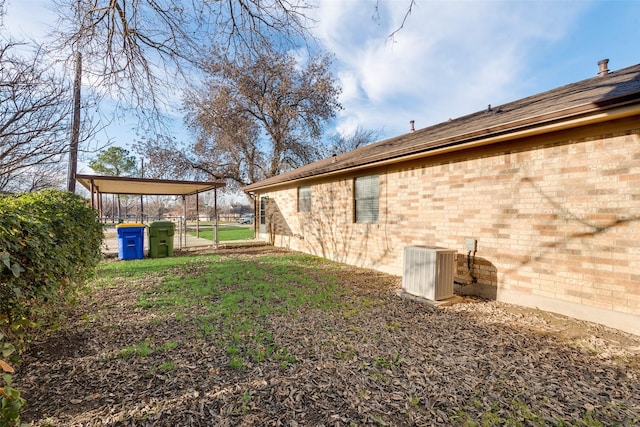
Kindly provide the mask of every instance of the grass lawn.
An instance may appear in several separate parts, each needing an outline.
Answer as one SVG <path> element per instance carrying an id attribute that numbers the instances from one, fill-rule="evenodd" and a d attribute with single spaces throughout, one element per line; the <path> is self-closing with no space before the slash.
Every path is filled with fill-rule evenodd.
<path id="1" fill-rule="evenodd" d="M 101 269 L 102 283 L 108 287 L 113 279 L 124 277 L 143 277 L 149 274 L 163 275 L 162 284 L 147 291 L 139 292 L 135 306 L 162 314 L 171 314 L 183 318 L 189 315 L 199 326 L 193 334 L 196 339 L 215 337 L 231 357 L 227 364 L 234 369 L 244 369 L 247 361 L 259 362 L 271 357 L 281 360 L 284 367 L 288 361 L 295 361 L 286 348 L 277 346 L 271 333 L 264 327 L 265 319 L 276 314 L 293 314 L 303 307 L 310 309 L 318 308 L 328 310 L 339 306 L 340 298 L 334 276 L 323 272 L 327 262 L 315 257 L 297 255 L 290 257 L 264 257 L 260 263 L 249 262 L 240 258 L 221 261 L 218 257 L 186 258 L 168 258 L 144 265 L 135 265 L 131 263 L 112 263 Z M 197 271 L 196 276 L 186 271 Z M 270 266 L 266 270 L 264 264 Z M 193 315 L 196 310 L 199 314 Z"/>
<path id="2" fill-rule="evenodd" d="M 586 330 L 586 341 L 568 341 L 556 332 L 587 324 L 566 319 L 547 325 L 538 311 L 514 312 L 497 303 L 474 300 L 440 309 L 396 296 L 399 278 L 370 270 L 356 268 L 305 255 L 267 247 L 232 249 L 205 254 L 167 258 L 104 262 L 77 306 L 64 317 L 66 323 L 35 338 L 13 383 L 28 401 L 22 420 L 33 426 L 246 426 L 287 425 L 310 426 L 432 426 L 592 426 L 640 424 L 640 398 L 637 386 L 640 377 L 639 350 L 631 357 L 605 346 L 604 337 L 639 349 L 640 342 L 598 326 Z"/>
<path id="3" fill-rule="evenodd" d="M 228 225 L 222 224 L 218 226 L 218 240 L 222 241 L 241 240 L 254 238 L 254 234 L 253 225 Z M 213 229 L 208 226 L 205 228 L 200 230 L 199 237 L 206 239 L 213 240 Z M 194 236 L 197 234 L 193 231 L 189 231 L 189 234 Z"/>

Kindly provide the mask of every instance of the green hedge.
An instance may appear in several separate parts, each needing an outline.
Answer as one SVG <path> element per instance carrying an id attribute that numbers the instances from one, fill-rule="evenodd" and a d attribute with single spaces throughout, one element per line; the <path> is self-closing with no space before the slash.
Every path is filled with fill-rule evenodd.
<path id="1" fill-rule="evenodd" d="M 20 426 L 20 411 L 25 402 L 19 391 L 12 386 L 14 368 L 8 363 L 19 362 L 18 352 L 21 347 L 22 326 L 30 324 L 33 307 L 51 308 L 65 300 L 92 274 L 101 258 L 100 248 L 103 235 L 103 230 L 96 213 L 82 198 L 71 193 L 53 190 L 45 190 L 40 192 L 0 197 L 0 426 Z"/>
<path id="2" fill-rule="evenodd" d="M 53 190 L 45 190 L 37 192 L 0 198 L 0 317 L 9 325 L 15 320 L 28 317 L 30 306 L 44 302 L 54 303 L 60 298 L 65 298 L 78 285 L 83 283 L 94 270 L 101 258 L 100 248 L 103 235 L 103 230 L 96 213 L 83 198 L 68 192 Z"/>

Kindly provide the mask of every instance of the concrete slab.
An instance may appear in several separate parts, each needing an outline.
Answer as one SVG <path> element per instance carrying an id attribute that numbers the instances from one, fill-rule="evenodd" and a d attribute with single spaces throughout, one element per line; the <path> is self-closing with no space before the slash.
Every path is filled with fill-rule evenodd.
<path id="1" fill-rule="evenodd" d="M 426 304 L 435 308 L 450 306 L 454 304 L 463 302 L 464 298 L 460 296 L 455 295 L 447 299 L 435 301 L 431 300 L 411 294 L 407 293 L 403 290 L 398 290 L 396 293 L 399 297 Z"/>
<path id="2" fill-rule="evenodd" d="M 189 235 L 186 236 L 186 243 L 185 236 L 182 236 L 182 242 L 177 234 L 174 237 L 174 251 L 183 250 L 205 249 L 214 247 L 213 240 L 205 239 Z M 118 255 L 118 235 L 113 231 L 106 231 L 101 248 L 103 255 L 109 257 Z M 240 241 L 227 241 L 219 242 L 218 247 L 220 248 L 233 246 L 250 245 L 262 244 L 266 245 L 266 242 L 259 239 L 249 239 Z M 143 246 L 145 257 L 148 256 L 149 244 L 148 229 L 145 229 Z"/>

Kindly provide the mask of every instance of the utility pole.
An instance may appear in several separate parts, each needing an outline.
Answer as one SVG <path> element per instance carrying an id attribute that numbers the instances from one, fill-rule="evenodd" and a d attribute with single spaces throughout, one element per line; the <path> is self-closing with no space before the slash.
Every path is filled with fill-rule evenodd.
<path id="1" fill-rule="evenodd" d="M 76 54 L 74 88 L 74 94 L 73 117 L 69 156 L 68 177 L 67 188 L 69 192 L 75 193 L 78 155 L 78 151 L 80 127 L 81 84 L 82 64 L 82 56 L 80 52 L 75 53 Z"/>

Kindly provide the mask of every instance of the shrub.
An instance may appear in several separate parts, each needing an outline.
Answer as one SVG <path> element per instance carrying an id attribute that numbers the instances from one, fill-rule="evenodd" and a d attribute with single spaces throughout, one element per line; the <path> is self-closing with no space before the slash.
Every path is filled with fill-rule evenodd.
<path id="1" fill-rule="evenodd" d="M 100 260 L 100 248 L 103 232 L 96 213 L 81 197 L 71 193 L 54 190 L 44 190 L 38 192 L 0 198 L 0 317 L 10 324 L 14 321 L 28 316 L 30 307 L 43 301 L 53 303 L 69 295 L 76 285 L 83 283 L 94 270 Z"/>
<path id="2" fill-rule="evenodd" d="M 0 370 L 2 373 L 0 384 L 0 411 L 0 425 L 5 426 L 20 426 L 20 409 L 26 403 L 25 399 L 21 397 L 20 392 L 16 389 L 12 387 L 13 378 L 10 374 L 14 372 L 14 368 L 3 359 L 8 359 L 15 351 L 14 346 L 7 342 L 2 342 L 4 336 L 0 331 Z"/>
<path id="3" fill-rule="evenodd" d="M 64 300 L 92 274 L 100 259 L 100 247 L 103 236 L 103 230 L 95 211 L 80 197 L 71 193 L 53 190 L 45 190 L 40 192 L 0 197 L 0 425 L 13 426 L 20 425 L 19 411 L 26 402 L 12 385 L 13 368 L 6 360 L 18 361 L 15 344 L 22 345 L 22 326 L 30 323 L 29 317 L 33 307 L 46 304 L 50 307 Z"/>

